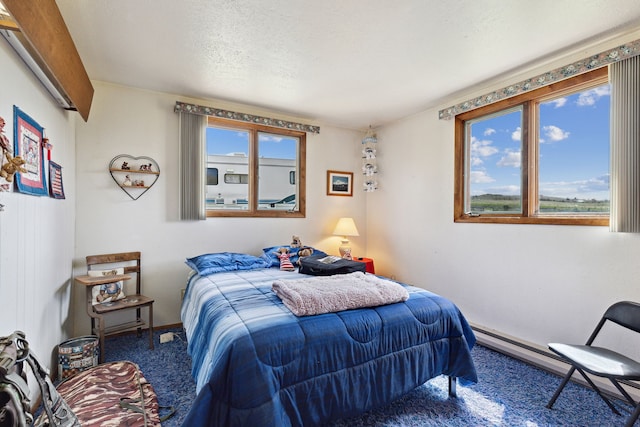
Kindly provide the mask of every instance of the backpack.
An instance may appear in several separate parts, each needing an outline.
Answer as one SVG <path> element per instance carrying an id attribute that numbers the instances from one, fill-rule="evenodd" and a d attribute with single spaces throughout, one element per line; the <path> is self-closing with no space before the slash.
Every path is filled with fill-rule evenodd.
<path id="1" fill-rule="evenodd" d="M 0 427 L 21 427 L 33 424 L 33 415 L 31 411 L 30 390 L 28 386 L 24 365 L 25 361 L 29 366 L 37 382 L 40 389 L 44 412 L 47 416 L 48 422 L 41 423 L 42 426 L 78 427 L 82 426 L 71 409 L 57 391 L 49 378 L 48 372 L 30 350 L 24 332 L 16 331 L 8 337 L 0 337 Z"/>

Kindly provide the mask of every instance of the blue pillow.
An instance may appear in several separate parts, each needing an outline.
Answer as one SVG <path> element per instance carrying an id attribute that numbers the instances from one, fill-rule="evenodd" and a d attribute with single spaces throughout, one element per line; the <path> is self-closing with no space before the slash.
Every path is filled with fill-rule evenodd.
<path id="1" fill-rule="evenodd" d="M 294 265 L 298 259 L 298 251 L 306 246 L 299 248 L 293 248 L 288 245 L 278 245 L 280 246 L 275 246 L 264 248 L 262 258 L 272 267 L 279 267 L 280 261 L 276 254 L 278 249 L 283 247 L 289 249 L 290 253 L 290 260 Z M 313 251 L 312 255 L 317 255 L 328 256 L 325 252 L 314 248 L 310 248 L 314 250 Z"/>
<path id="2" fill-rule="evenodd" d="M 225 272 L 239 270 L 247 270 L 271 267 L 263 258 L 241 253 L 224 252 L 199 255 L 192 258 L 187 258 L 185 263 L 200 275 L 205 276 L 220 272 Z"/>

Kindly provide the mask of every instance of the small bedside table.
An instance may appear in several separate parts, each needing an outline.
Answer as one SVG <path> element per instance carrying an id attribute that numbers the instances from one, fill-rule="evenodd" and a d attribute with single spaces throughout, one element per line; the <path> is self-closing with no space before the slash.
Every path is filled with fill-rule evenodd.
<path id="1" fill-rule="evenodd" d="M 366 264 L 366 272 L 373 274 L 375 274 L 374 260 L 370 258 L 357 257 L 353 257 L 353 261 L 362 262 Z"/>

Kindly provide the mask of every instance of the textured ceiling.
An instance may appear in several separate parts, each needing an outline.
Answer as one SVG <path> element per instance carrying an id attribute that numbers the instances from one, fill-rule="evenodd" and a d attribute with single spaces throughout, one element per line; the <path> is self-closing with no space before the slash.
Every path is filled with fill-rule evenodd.
<path id="1" fill-rule="evenodd" d="M 91 79 L 197 98 L 218 99 L 248 104 L 307 119 L 317 124 L 328 124 L 355 129 L 379 126 L 438 105 L 447 97 L 483 82 L 595 39 L 617 35 L 640 27 L 640 1 L 633 0 L 215 0 L 56 0 Z"/>

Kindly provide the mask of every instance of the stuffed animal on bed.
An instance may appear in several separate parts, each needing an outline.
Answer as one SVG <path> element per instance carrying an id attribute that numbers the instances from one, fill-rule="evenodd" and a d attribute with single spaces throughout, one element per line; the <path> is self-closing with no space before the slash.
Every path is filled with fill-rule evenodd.
<path id="1" fill-rule="evenodd" d="M 300 267 L 301 263 L 301 261 L 303 257 L 309 256 L 313 253 L 313 249 L 310 247 L 302 247 L 298 252 L 298 258 L 297 263 Z"/>
<path id="2" fill-rule="evenodd" d="M 290 259 L 290 252 L 288 248 L 282 247 L 275 252 L 280 261 L 280 270 L 287 271 L 294 271 L 295 268 Z"/>
<path id="3" fill-rule="evenodd" d="M 299 237 L 295 235 L 293 235 L 292 238 L 292 242 L 290 245 L 290 247 L 295 248 L 299 248 L 303 245 L 301 245 L 301 241 Z"/>

